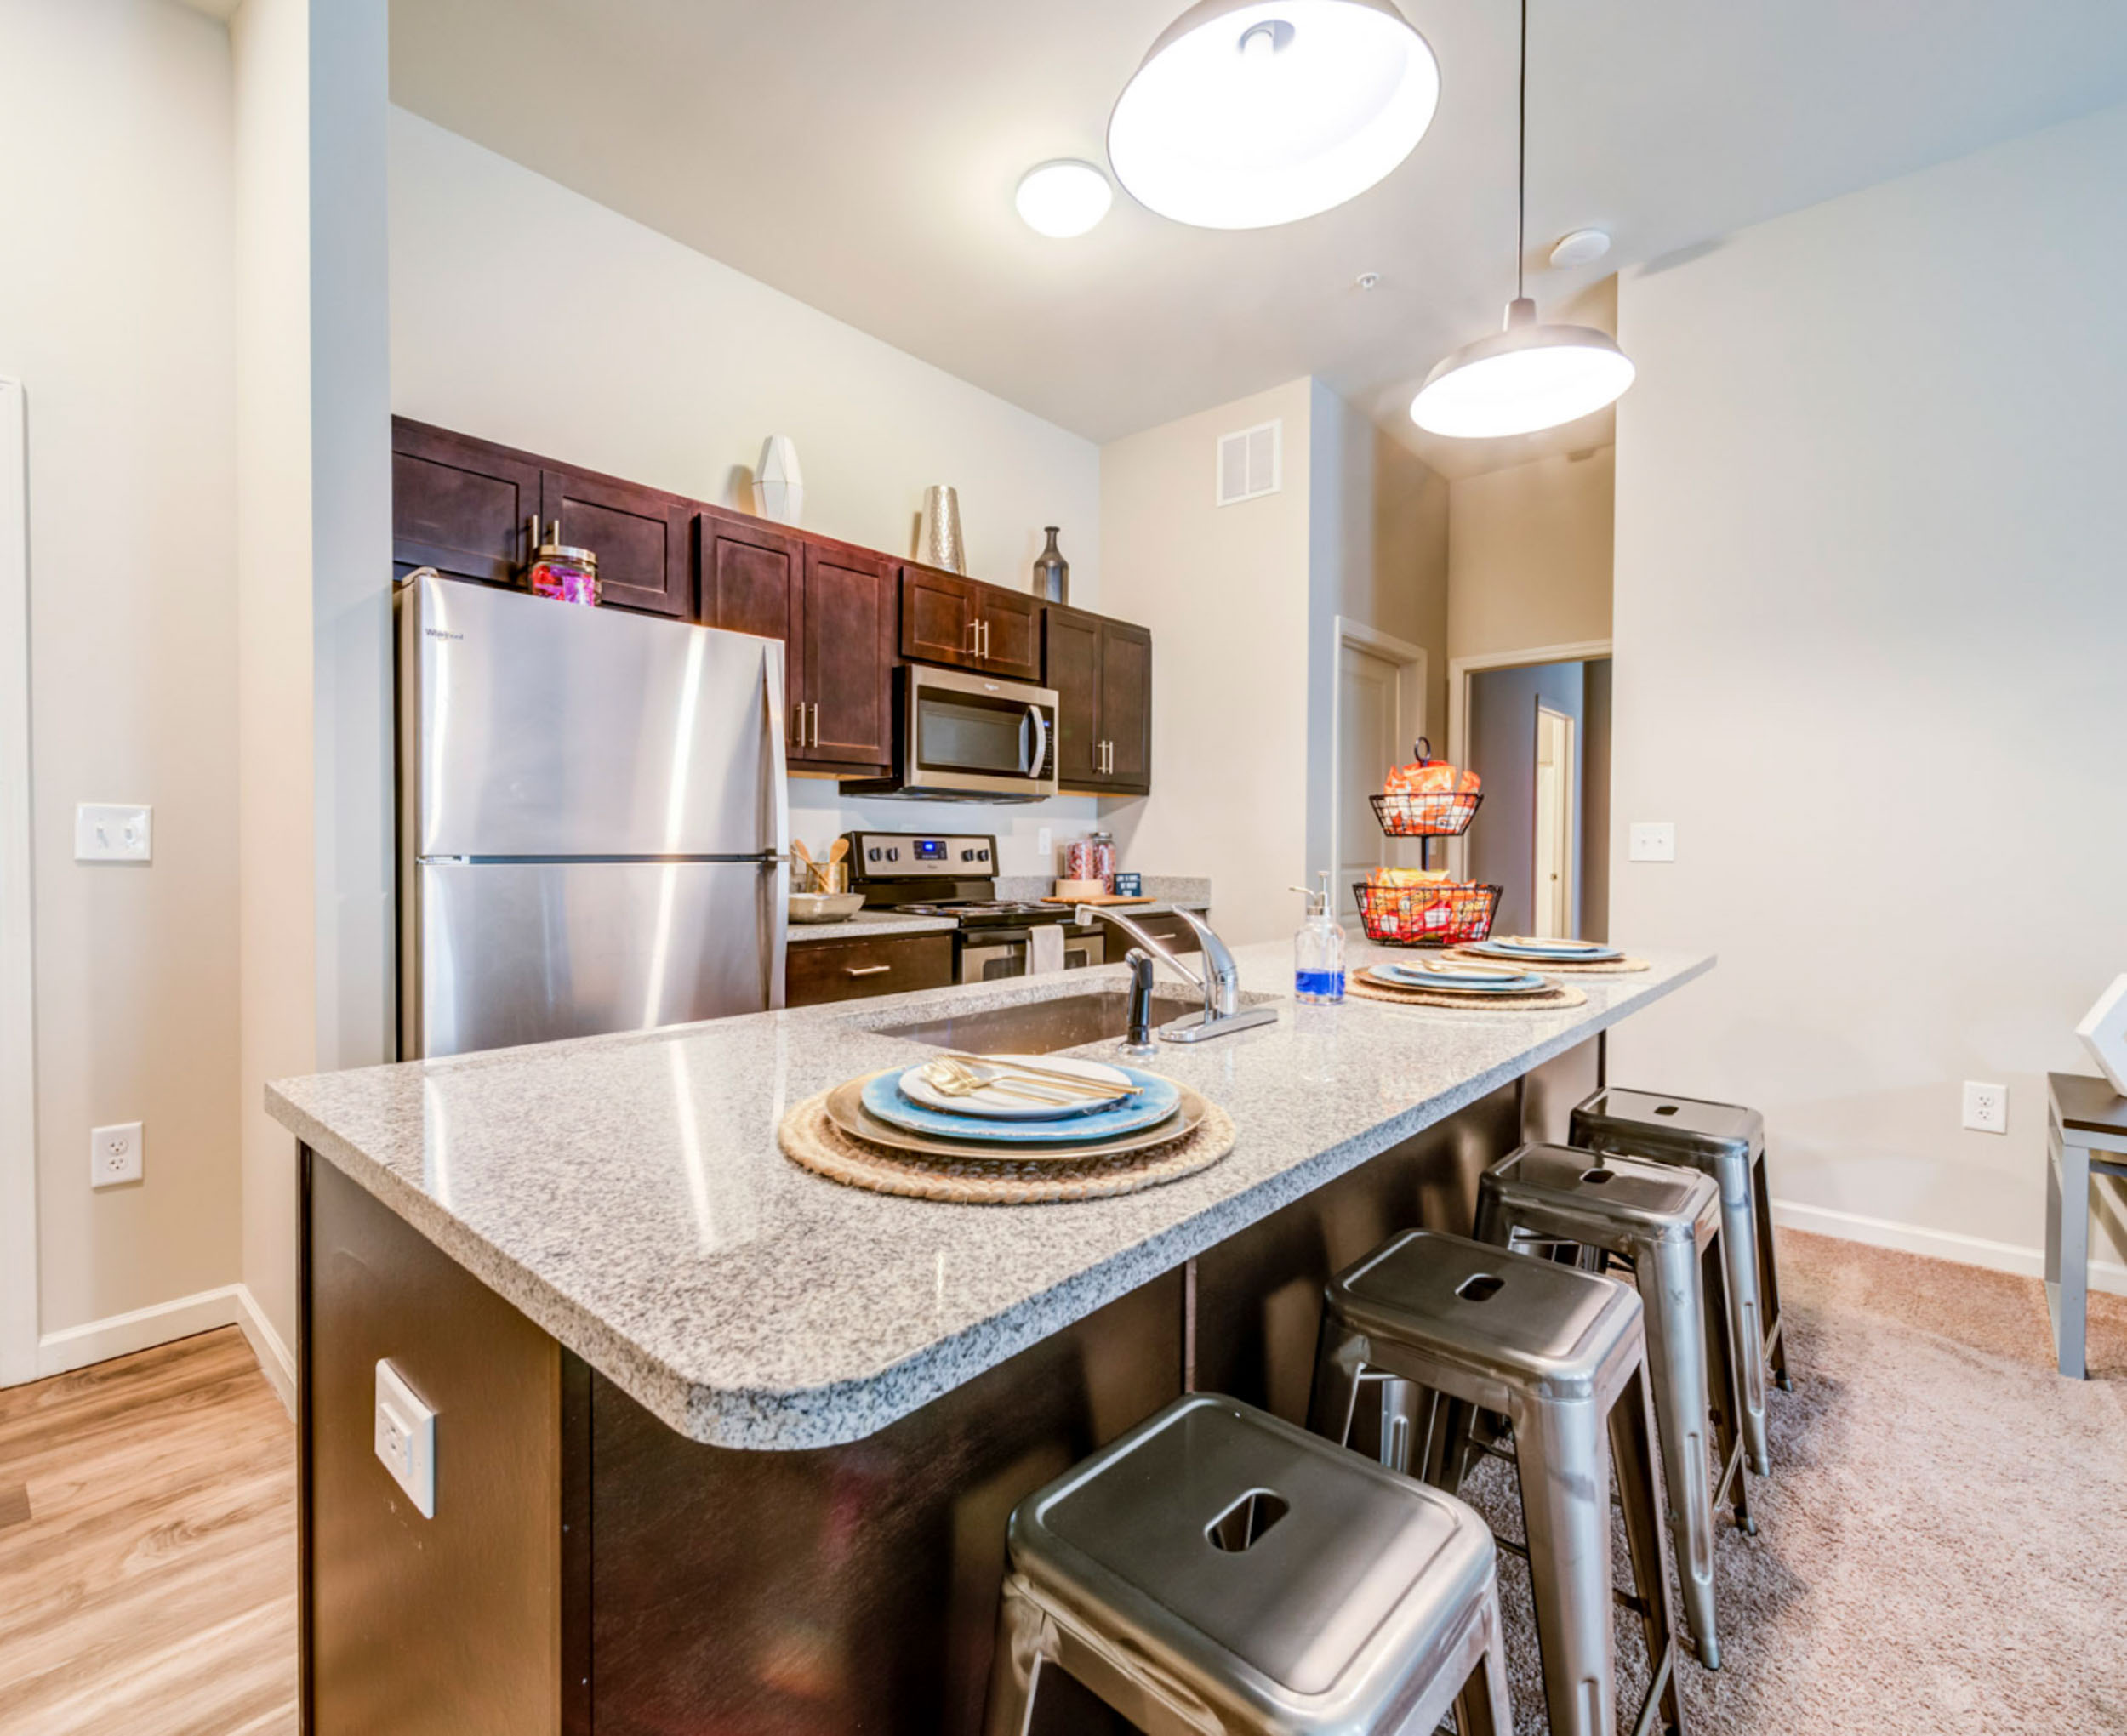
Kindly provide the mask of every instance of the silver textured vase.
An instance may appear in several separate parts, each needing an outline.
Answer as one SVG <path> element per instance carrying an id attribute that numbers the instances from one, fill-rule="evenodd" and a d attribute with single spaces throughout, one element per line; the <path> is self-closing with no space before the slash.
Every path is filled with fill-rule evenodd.
<path id="1" fill-rule="evenodd" d="M 965 553 L 955 488 L 949 485 L 934 485 L 927 490 L 919 530 L 917 558 L 932 566 L 956 573 L 966 573 Z"/>
<path id="2" fill-rule="evenodd" d="M 1059 526 L 1045 526 L 1046 546 L 1034 564 L 1032 589 L 1035 595 L 1048 602 L 1061 605 L 1068 604 L 1069 566 L 1058 545 Z"/>

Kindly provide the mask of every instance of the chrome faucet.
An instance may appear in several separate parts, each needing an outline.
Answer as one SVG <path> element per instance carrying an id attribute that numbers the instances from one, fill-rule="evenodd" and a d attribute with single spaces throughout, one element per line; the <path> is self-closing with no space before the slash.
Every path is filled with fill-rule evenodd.
<path id="1" fill-rule="evenodd" d="M 1139 949 L 1161 961 L 1204 993 L 1203 1011 L 1179 1018 L 1160 1028 L 1159 1036 L 1168 1042 L 1191 1043 L 1275 1022 L 1275 1008 L 1267 1005 L 1245 1008 L 1240 1005 L 1238 967 L 1229 948 L 1206 922 L 1191 911 L 1178 908 L 1175 913 L 1195 931 L 1201 947 L 1202 971 L 1193 970 L 1162 942 L 1133 920 L 1110 908 L 1080 904 L 1074 908 L 1075 925 L 1088 928 L 1097 918 L 1118 927 Z"/>

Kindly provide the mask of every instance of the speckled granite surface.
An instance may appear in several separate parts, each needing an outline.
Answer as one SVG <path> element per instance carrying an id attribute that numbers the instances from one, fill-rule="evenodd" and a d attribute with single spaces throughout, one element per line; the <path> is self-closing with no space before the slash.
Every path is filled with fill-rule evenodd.
<path id="1" fill-rule="evenodd" d="M 953 931 L 958 925 L 949 918 L 903 915 L 866 910 L 845 921 L 809 924 L 790 922 L 787 930 L 788 944 L 799 944 L 839 939 L 869 939 L 889 935 Z"/>
<path id="2" fill-rule="evenodd" d="M 1207 908 L 1212 903 L 1211 879 L 1200 877 L 1147 875 L 1142 876 L 1142 893 L 1155 901 L 1151 905 L 1126 907 L 1149 914 L 1180 904 L 1195 909 Z M 996 882 L 1000 898 L 1035 902 L 1052 895 L 1056 879 L 1050 876 L 1001 876 Z"/>
<path id="3" fill-rule="evenodd" d="M 938 1204 L 858 1192 L 800 1170 L 779 1154 L 774 1130 L 785 1107 L 846 1078 L 930 1052 L 878 1027 L 1120 984 L 1121 967 L 748 1016 L 671 1029 L 277 1082 L 266 1089 L 270 1112 L 321 1154 L 679 1431 L 700 1441 L 759 1450 L 810 1448 L 861 1438 L 1709 970 L 1712 959 L 1670 954 L 1644 975 L 1583 980 L 1588 1004 L 1566 1012 L 1470 1014 L 1352 1000 L 1334 1008 L 1282 1004 L 1278 1023 L 1195 1046 L 1163 1045 L 1156 1067 L 1224 1105 L 1241 1130 L 1235 1153 L 1200 1175 L 1120 1199 L 1014 1209 Z M 1280 942 L 1240 951 L 1245 988 L 1285 996 L 1290 989 L 1290 948 Z"/>

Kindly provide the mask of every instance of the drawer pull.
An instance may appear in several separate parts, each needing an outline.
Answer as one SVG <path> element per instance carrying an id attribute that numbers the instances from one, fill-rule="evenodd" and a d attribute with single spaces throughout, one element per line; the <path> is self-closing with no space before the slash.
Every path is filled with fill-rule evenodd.
<path id="1" fill-rule="evenodd" d="M 845 975 L 850 977 L 866 977 L 890 972 L 893 967 L 889 964 L 881 964 L 860 967 L 845 967 Z"/>

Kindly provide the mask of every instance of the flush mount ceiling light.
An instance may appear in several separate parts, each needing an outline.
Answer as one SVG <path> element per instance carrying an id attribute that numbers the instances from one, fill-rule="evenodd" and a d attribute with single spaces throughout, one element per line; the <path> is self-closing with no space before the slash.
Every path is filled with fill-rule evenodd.
<path id="1" fill-rule="evenodd" d="M 1147 208 L 1177 221 L 1213 229 L 1252 229 L 1289 222 L 1334 208 L 1377 184 L 1406 157 L 1428 128 L 1439 97 L 1439 69 L 1429 48 L 1391 0 L 1200 0 L 1159 37 L 1116 102 L 1108 134 L 1109 159 L 1122 186 Z"/>
<path id="2" fill-rule="evenodd" d="M 1102 221 L 1111 203 L 1112 191 L 1106 176 L 1093 165 L 1077 160 L 1058 160 L 1038 165 L 1020 179 L 1014 201 L 1021 218 L 1039 234 L 1055 238 L 1070 238 L 1086 233 Z"/>
<path id="3" fill-rule="evenodd" d="M 1538 323 L 1535 303 L 1522 293 L 1522 262 L 1525 251 L 1527 0 L 1522 0 L 1516 276 L 1516 295 L 1507 309 L 1503 331 L 1460 349 L 1434 366 L 1410 407 L 1413 421 L 1429 432 L 1455 437 L 1489 438 L 1531 432 L 1572 422 L 1615 401 L 1633 383 L 1635 367 L 1608 334 L 1588 326 Z"/>

